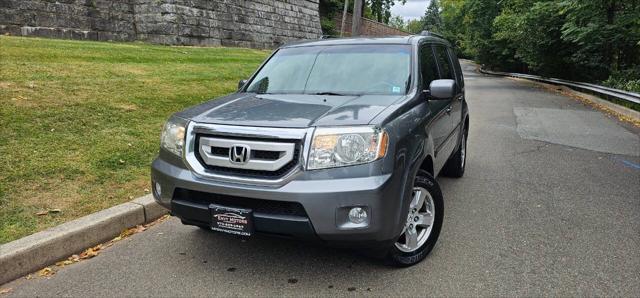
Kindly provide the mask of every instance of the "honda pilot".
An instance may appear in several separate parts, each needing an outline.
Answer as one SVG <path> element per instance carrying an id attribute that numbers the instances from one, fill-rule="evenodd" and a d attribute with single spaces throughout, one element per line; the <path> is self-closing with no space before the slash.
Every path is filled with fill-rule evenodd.
<path id="1" fill-rule="evenodd" d="M 399 266 L 410 266 L 423 260 L 435 246 L 443 225 L 444 199 L 436 178 L 439 174 L 460 178 L 464 175 L 469 118 L 461 67 L 450 44 L 432 33 L 405 37 L 326 39 L 285 45 L 275 51 L 250 78 L 239 83 L 237 92 L 175 113 L 165 124 L 158 157 L 153 161 L 151 174 L 153 193 L 156 200 L 184 223 L 219 232 L 249 237 L 257 233 L 281 236 L 333 245 L 381 252 L 392 263 Z"/>

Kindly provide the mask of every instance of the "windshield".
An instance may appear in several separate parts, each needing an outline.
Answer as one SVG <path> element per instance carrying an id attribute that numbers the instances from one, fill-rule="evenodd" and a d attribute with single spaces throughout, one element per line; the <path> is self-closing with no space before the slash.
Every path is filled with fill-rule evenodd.
<path id="1" fill-rule="evenodd" d="M 266 93 L 283 93 L 345 95 L 379 94 L 392 95 L 406 94 L 410 80 L 410 68 L 411 50 L 409 45 L 343 45 L 338 46 L 287 48 L 279 50 L 265 65 L 255 77 L 247 89 L 247 92 Z"/>

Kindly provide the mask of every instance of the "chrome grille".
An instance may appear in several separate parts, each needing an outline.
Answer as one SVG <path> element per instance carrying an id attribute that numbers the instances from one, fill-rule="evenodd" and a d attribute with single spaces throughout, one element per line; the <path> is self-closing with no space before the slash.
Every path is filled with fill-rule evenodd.
<path id="1" fill-rule="evenodd" d="M 277 171 L 293 160 L 296 144 L 287 142 L 257 141 L 242 139 L 236 139 L 219 137 L 199 136 L 199 149 L 200 157 L 204 163 L 208 166 L 227 168 L 232 168 L 261 171 Z M 242 163 L 232 158 L 234 147 L 242 147 L 246 156 L 242 156 Z M 225 151 L 228 154 L 224 155 Z"/>
<path id="2" fill-rule="evenodd" d="M 280 185 L 295 175 L 303 166 L 303 150 L 308 144 L 313 133 L 313 128 L 278 128 L 233 126 L 190 122 L 187 129 L 185 160 L 190 169 L 199 177 L 234 181 L 240 183 L 272 185 Z M 240 147 L 235 153 L 242 153 L 245 147 L 247 159 L 240 158 L 232 151 Z"/>

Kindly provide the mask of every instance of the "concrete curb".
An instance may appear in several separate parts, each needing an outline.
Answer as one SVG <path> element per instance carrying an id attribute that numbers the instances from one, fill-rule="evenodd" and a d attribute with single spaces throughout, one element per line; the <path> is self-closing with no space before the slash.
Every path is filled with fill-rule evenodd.
<path id="1" fill-rule="evenodd" d="M 85 249 L 112 239 L 128 228 L 149 222 L 167 213 L 167 210 L 156 203 L 152 195 L 146 195 L 135 200 L 109 208 L 28 236 L 0 246 L 0 285 L 18 278 L 66 258 L 75 253 L 79 253 Z"/>

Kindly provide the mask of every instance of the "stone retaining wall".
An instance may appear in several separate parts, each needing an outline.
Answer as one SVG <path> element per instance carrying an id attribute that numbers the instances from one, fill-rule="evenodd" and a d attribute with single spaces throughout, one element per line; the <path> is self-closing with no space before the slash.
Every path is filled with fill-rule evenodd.
<path id="1" fill-rule="evenodd" d="M 259 48 L 272 48 L 290 40 L 319 38 L 321 34 L 318 9 L 318 0 L 124 0 L 116 1 L 94 0 L 0 0 L 0 33 L 15 35 L 76 39 L 127 41 L 141 40 L 155 43 L 177 45 L 224 46 L 237 46 Z"/>

